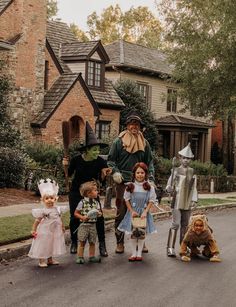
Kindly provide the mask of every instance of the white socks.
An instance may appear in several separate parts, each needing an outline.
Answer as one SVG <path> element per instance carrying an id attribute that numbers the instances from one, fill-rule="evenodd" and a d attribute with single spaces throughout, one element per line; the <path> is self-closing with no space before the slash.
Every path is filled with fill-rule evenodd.
<path id="1" fill-rule="evenodd" d="M 140 240 L 140 238 L 137 243 L 138 247 L 137 254 L 136 256 L 138 257 L 142 257 L 142 251 L 145 239 L 144 241 L 144 239 Z"/>
<path id="2" fill-rule="evenodd" d="M 144 241 L 146 240 L 142 239 L 144 240 L 137 239 L 139 240 L 135 239 L 130 239 L 132 251 L 132 253 L 131 257 L 141 257 L 142 255 L 142 250 L 144 245 Z"/>

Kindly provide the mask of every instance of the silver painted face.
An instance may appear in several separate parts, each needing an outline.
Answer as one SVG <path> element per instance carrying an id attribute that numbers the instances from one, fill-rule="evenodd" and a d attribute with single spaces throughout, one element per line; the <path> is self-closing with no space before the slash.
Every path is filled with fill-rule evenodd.
<path id="1" fill-rule="evenodd" d="M 191 161 L 191 158 L 185 157 L 184 156 L 180 158 L 181 164 L 183 167 L 188 167 Z"/>

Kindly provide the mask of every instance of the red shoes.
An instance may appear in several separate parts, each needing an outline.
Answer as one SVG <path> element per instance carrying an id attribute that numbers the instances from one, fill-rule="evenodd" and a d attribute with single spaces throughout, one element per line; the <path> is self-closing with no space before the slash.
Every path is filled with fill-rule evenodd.
<path id="1" fill-rule="evenodd" d="M 132 256 L 128 258 L 128 261 L 131 262 L 137 261 L 141 261 L 144 259 L 142 257 L 138 257 Z"/>

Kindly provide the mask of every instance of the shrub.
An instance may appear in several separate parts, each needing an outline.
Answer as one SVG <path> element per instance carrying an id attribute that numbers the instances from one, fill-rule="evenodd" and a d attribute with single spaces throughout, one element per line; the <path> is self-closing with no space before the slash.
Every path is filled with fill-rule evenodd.
<path id="1" fill-rule="evenodd" d="M 3 188 L 23 187 L 25 177 L 26 167 L 27 166 L 26 162 L 27 158 L 26 156 L 21 150 L 17 149 L 13 149 L 6 147 L 1 147 L 0 150 L 0 170 L 1 168 L 0 177 L 0 187 Z"/>

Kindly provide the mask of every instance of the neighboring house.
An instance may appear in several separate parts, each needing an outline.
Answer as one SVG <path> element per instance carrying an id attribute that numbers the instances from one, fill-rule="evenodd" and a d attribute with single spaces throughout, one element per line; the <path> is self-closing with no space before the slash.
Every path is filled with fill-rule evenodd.
<path id="1" fill-rule="evenodd" d="M 105 79 L 105 64 L 109 63 L 109 58 L 100 41 L 84 43 L 79 43 L 65 23 L 53 21 L 46 23 L 46 1 L 28 0 L 0 0 L 0 58 L 5 64 L 4 72 L 11 78 L 12 90 L 9 97 L 9 114 L 13 123 L 28 141 L 38 140 L 53 144 L 62 144 L 62 121 L 69 121 L 71 130 L 71 140 L 83 140 L 85 133 L 85 121 L 89 121 L 99 137 L 118 134 L 120 111 L 124 104 L 117 94 L 112 85 L 111 81 Z"/>
<path id="2" fill-rule="evenodd" d="M 106 77 L 114 82 L 123 79 L 130 79 L 136 82 L 146 102 L 147 106 L 151 111 L 156 119 L 159 136 L 159 146 L 158 150 L 160 155 L 167 158 L 171 158 L 177 155 L 179 150 L 185 146 L 190 141 L 191 145 L 195 158 L 203 162 L 210 160 L 211 138 L 211 132 L 212 124 L 203 119 L 195 118 L 188 113 L 183 114 L 179 112 L 182 107 L 177 100 L 178 84 L 170 83 L 171 67 L 166 61 L 165 55 L 156 49 L 152 49 L 120 40 L 105 46 L 105 49 L 111 61 L 106 66 Z"/>

